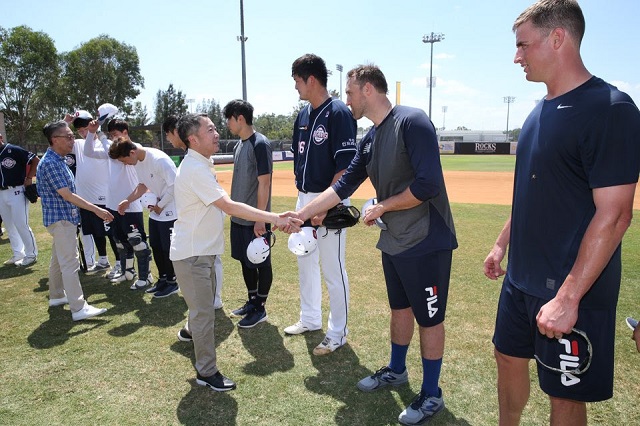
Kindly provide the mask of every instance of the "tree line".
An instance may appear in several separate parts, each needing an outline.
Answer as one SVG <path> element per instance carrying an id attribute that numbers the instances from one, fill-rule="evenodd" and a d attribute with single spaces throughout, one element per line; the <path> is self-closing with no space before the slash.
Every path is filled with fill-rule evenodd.
<path id="1" fill-rule="evenodd" d="M 4 115 L 7 134 L 9 142 L 20 145 L 31 143 L 44 142 L 41 130 L 44 124 L 56 118 L 62 118 L 66 112 L 82 109 L 94 114 L 100 104 L 108 102 L 120 107 L 120 117 L 128 121 L 130 125 L 138 129 L 131 132 L 132 140 L 146 144 L 159 140 L 159 126 L 169 114 L 182 115 L 189 111 L 186 95 L 171 83 L 166 90 L 158 90 L 154 104 L 154 116 L 150 117 L 146 106 L 135 100 L 144 86 L 144 78 L 140 72 L 139 58 L 135 47 L 119 41 L 107 35 L 101 35 L 86 42 L 70 52 L 58 52 L 51 37 L 45 33 L 23 26 L 7 29 L 0 26 L 0 110 Z M 254 117 L 254 126 L 271 140 L 291 140 L 295 118 L 304 104 L 299 101 L 290 114 L 264 114 Z M 227 128 L 219 102 L 214 99 L 204 99 L 196 105 L 195 112 L 207 114 L 216 125 L 222 139 L 233 139 Z"/>

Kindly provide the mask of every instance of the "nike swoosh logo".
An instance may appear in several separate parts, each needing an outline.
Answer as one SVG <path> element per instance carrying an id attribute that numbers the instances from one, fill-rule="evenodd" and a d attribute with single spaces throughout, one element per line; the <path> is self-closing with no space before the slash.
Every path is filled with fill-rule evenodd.
<path id="1" fill-rule="evenodd" d="M 572 107 L 574 106 L 569 105 L 565 105 L 559 104 L 557 107 L 557 109 L 573 108 Z"/>

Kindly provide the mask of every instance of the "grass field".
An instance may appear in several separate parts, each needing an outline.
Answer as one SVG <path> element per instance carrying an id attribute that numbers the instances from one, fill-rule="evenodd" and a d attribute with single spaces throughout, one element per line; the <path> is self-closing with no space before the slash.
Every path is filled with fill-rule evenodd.
<path id="1" fill-rule="evenodd" d="M 355 383 L 388 362 L 388 308 L 376 242 L 378 231 L 360 225 L 348 231 L 347 268 L 351 282 L 350 343 L 327 357 L 312 356 L 312 349 L 324 336 L 321 331 L 289 338 L 281 330 L 298 319 L 299 307 L 296 258 L 286 248 L 286 235 L 278 233 L 273 253 L 274 283 L 267 307 L 269 321 L 249 330 L 238 329 L 227 313 L 242 304 L 246 296 L 238 262 L 225 253 L 223 260 L 225 271 L 223 297 L 225 308 L 216 317 L 216 340 L 220 370 L 238 383 L 236 391 L 218 394 L 195 384 L 193 345 L 176 340 L 176 333 L 186 318 L 186 306 L 180 294 L 161 300 L 128 289 L 128 283 L 109 284 L 104 278 L 81 276 L 87 300 L 96 306 L 110 308 L 104 316 L 73 324 L 67 307 L 48 308 L 47 273 L 51 239 L 42 226 L 39 203 L 31 206 L 31 222 L 39 244 L 39 262 L 31 268 L 0 267 L 0 425 L 328 425 L 395 425 L 397 416 L 420 388 L 421 368 L 417 340 L 411 346 L 408 357 L 410 384 L 366 395 L 356 389 Z M 496 371 L 492 353 L 491 337 L 500 284 L 482 277 L 482 262 L 510 210 L 506 206 L 456 204 L 452 205 L 460 246 L 454 253 L 447 319 L 447 339 L 441 384 L 448 409 L 430 423 L 437 425 L 492 425 L 497 423 Z M 623 322 L 626 315 L 640 315 L 640 234 L 635 223 L 624 238 L 623 277 L 617 320 L 615 396 L 610 401 L 588 405 L 591 425 L 640 425 L 637 403 L 640 357 Z M 546 397 L 538 390 L 532 364 L 532 394 L 521 424 L 526 425 L 547 425 L 548 406 Z M 296 200 L 277 196 L 273 201 L 274 212 L 293 208 Z M 7 236 L 0 238 L 0 261 L 11 256 Z M 323 304 L 326 319 L 327 299 Z"/>

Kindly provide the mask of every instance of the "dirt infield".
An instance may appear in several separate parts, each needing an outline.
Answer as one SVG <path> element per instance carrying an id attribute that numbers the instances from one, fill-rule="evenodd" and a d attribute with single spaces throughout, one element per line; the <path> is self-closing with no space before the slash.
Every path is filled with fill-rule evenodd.
<path id="1" fill-rule="evenodd" d="M 482 172 L 460 171 L 445 171 L 444 175 L 450 202 L 458 203 L 493 204 L 502 205 L 510 205 L 512 200 L 513 182 L 513 172 Z M 294 184 L 294 176 L 292 171 L 274 171 L 273 180 L 273 196 L 297 196 L 297 191 Z M 367 199 L 375 196 L 375 192 L 368 179 L 355 193 L 353 198 L 360 199 Z M 218 180 L 225 189 L 230 192 L 232 170 L 217 171 Z M 640 209 L 640 184 L 636 189 L 636 193 L 634 201 L 634 210 Z"/>
<path id="2" fill-rule="evenodd" d="M 450 202 L 510 205 L 511 201 L 513 180 L 513 174 L 509 172 L 475 172 L 445 171 L 444 175 Z M 292 171 L 274 171 L 273 180 L 273 196 L 297 196 L 297 191 L 294 184 L 294 176 Z M 355 193 L 353 198 L 360 199 L 367 199 L 375 196 L 375 192 L 368 179 Z M 230 191 L 232 170 L 217 171 L 218 180 L 225 190 Z"/>

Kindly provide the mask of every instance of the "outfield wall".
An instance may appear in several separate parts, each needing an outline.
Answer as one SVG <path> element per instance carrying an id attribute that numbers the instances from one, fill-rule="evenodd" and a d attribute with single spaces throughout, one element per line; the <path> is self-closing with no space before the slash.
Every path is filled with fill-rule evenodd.
<path id="1" fill-rule="evenodd" d="M 517 142 L 464 142 L 442 141 L 439 144 L 439 148 L 440 154 L 476 155 L 515 155 L 516 152 Z"/>

